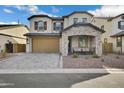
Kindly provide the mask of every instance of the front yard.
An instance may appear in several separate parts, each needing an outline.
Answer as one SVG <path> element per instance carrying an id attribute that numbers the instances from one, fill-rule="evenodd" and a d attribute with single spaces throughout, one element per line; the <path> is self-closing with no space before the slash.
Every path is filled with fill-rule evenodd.
<path id="1" fill-rule="evenodd" d="M 97 58 L 93 58 L 92 55 L 79 55 L 79 57 L 77 58 L 73 58 L 72 55 L 65 57 L 63 57 L 63 68 L 124 68 L 124 55 L 110 54 L 106 55 L 101 56 L 103 57 Z"/>

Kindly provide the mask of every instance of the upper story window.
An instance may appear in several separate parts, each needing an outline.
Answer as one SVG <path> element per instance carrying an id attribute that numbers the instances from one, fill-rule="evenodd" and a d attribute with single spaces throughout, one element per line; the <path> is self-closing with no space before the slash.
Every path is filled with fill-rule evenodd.
<path id="1" fill-rule="evenodd" d="M 43 21 L 39 21 L 38 24 L 38 30 L 44 30 L 44 22 Z"/>
<path id="2" fill-rule="evenodd" d="M 78 22 L 78 18 L 73 18 L 73 22 L 74 24 Z"/>
<path id="3" fill-rule="evenodd" d="M 47 30 L 47 22 L 45 21 L 46 22 L 40 21 L 36 22 L 34 22 L 34 29 L 40 31 Z"/>
<path id="4" fill-rule="evenodd" d="M 124 29 L 124 21 L 119 21 L 118 24 L 118 28 L 120 29 Z"/>
<path id="5" fill-rule="evenodd" d="M 54 24 L 53 28 L 55 31 L 59 31 L 63 29 L 63 23 L 61 22 L 54 22 Z"/>
<path id="6" fill-rule="evenodd" d="M 82 18 L 82 22 L 85 23 L 87 23 L 87 18 Z"/>

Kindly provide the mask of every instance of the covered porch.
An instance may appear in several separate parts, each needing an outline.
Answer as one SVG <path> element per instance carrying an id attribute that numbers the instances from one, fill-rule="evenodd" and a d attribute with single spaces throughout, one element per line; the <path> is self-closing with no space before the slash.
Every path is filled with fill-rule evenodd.
<path id="1" fill-rule="evenodd" d="M 76 53 L 81 54 L 91 54 L 95 53 L 95 37 L 90 35 L 76 35 L 72 36 L 69 36 L 68 39 L 69 40 L 68 47 L 68 54 Z"/>
<path id="2" fill-rule="evenodd" d="M 67 28 L 66 28 L 62 31 L 61 46 L 61 52 L 63 56 L 66 56 L 70 54 L 71 53 L 75 52 L 84 53 L 84 54 L 87 53 L 94 53 L 98 55 L 99 56 L 103 55 L 102 54 L 102 45 L 101 36 L 104 31 L 101 29 L 97 27 L 92 24 L 88 23 L 84 24 L 74 24 L 70 26 Z"/>

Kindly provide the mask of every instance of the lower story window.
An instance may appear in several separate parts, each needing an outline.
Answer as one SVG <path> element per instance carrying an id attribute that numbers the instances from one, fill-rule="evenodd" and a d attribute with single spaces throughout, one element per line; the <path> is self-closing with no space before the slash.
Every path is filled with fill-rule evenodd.
<path id="1" fill-rule="evenodd" d="M 79 47 L 83 47 L 81 48 L 85 47 L 88 47 L 88 37 L 84 36 L 80 37 L 79 38 Z"/>
<path id="2" fill-rule="evenodd" d="M 117 47 L 121 47 L 122 43 L 121 37 L 117 37 L 116 40 Z"/>

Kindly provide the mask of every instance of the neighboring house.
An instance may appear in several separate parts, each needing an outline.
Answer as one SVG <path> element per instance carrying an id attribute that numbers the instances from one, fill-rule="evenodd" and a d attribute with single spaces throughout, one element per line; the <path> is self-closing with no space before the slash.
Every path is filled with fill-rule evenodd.
<path id="1" fill-rule="evenodd" d="M 98 26 L 94 25 L 94 16 L 91 14 L 87 12 L 83 11 L 77 11 L 62 17 L 50 17 L 47 15 L 34 15 L 28 18 L 28 19 L 30 22 L 30 33 L 25 34 L 26 37 L 27 35 L 27 46 L 26 48 L 27 52 L 31 52 L 38 53 L 36 52 L 51 53 L 60 53 L 64 56 L 66 56 L 71 53 L 77 52 L 86 53 L 95 53 L 100 56 L 102 55 L 102 42 L 101 37 L 103 32 L 106 32 L 100 27 L 96 27 Z"/>
<path id="2" fill-rule="evenodd" d="M 112 43 L 113 45 L 113 52 L 118 53 L 124 53 L 124 14 L 119 14 L 121 15 L 118 15 L 114 17 L 108 18 L 107 17 L 101 18 L 103 17 L 99 18 L 95 18 L 95 23 L 93 23 L 99 27 L 103 27 L 103 28 L 106 32 L 102 34 L 102 42 L 105 43 L 103 42 Z"/>
<path id="3" fill-rule="evenodd" d="M 0 28 L 0 52 L 4 51 L 6 48 L 7 52 L 14 52 L 17 50 L 14 48 L 18 48 L 16 47 L 14 47 L 13 44 L 26 44 L 26 37 L 22 35 L 29 32 L 28 28 L 26 27 L 28 26 L 18 24 L 16 25 L 8 25 L 6 24 L 2 25 L 1 23 Z"/>

